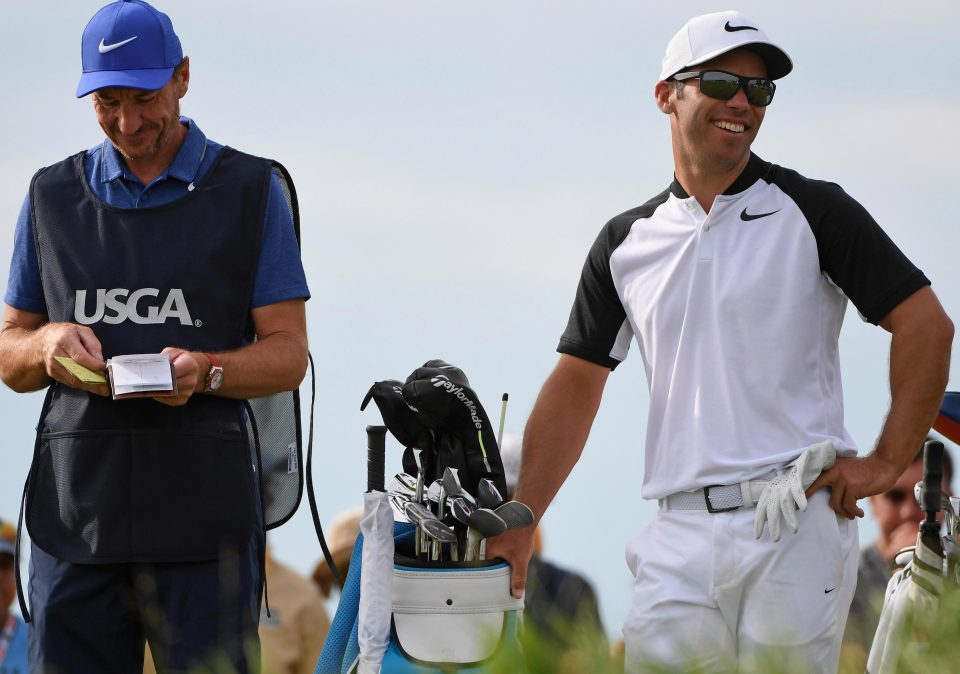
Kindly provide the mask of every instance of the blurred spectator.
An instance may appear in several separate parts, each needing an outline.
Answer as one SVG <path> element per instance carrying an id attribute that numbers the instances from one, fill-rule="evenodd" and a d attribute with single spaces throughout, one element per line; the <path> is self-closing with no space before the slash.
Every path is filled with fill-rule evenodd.
<path id="1" fill-rule="evenodd" d="M 10 610 L 16 598 L 15 573 L 15 554 L 16 528 L 8 522 L 0 520 L 0 674 L 27 674 L 27 627 L 22 618 Z"/>
<path id="2" fill-rule="evenodd" d="M 537 668 L 544 667 L 543 657 L 548 656 L 553 660 L 551 671 L 576 669 L 576 664 L 585 656 L 589 659 L 599 652 L 606 652 L 608 648 L 594 588 L 586 578 L 571 570 L 560 567 L 542 557 L 542 532 L 538 529 L 535 533 L 534 552 L 528 570 L 524 599 L 524 624 L 541 643 L 534 645 Z M 509 499 L 513 497 L 519 473 L 522 440 L 514 433 L 504 433 L 501 450 Z"/>
<path id="3" fill-rule="evenodd" d="M 360 528 L 360 521 L 362 513 L 362 507 L 356 507 L 339 513 L 333 520 L 326 536 L 329 550 L 340 575 L 338 591 L 342 586 L 348 576 L 350 559 Z M 326 561 L 322 559 L 317 565 L 313 573 L 313 579 L 319 587 L 325 599 L 331 596 L 335 580 L 332 571 Z"/>
<path id="4" fill-rule="evenodd" d="M 317 587 L 307 578 L 274 559 L 268 545 L 266 560 L 266 573 L 270 614 L 268 618 L 265 606 L 261 608 L 259 631 L 262 652 L 263 674 L 312 674 L 330 626 L 330 621 Z"/>
<path id="5" fill-rule="evenodd" d="M 920 523 L 924 516 L 914 496 L 914 486 L 923 479 L 923 447 L 910 465 L 891 488 L 884 492 L 870 497 L 870 508 L 880 531 L 877 539 L 861 551 L 856 592 L 852 602 L 843 640 L 843 662 L 857 671 L 863 671 L 880 617 L 886 587 L 892 573 L 892 564 L 897 553 L 902 549 L 916 544 Z M 944 451 L 943 489 L 949 492 L 952 479 L 953 465 L 949 452 Z"/>

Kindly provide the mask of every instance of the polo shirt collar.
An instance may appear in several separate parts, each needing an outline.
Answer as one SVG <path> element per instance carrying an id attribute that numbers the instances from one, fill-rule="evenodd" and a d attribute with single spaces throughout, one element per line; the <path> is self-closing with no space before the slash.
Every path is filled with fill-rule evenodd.
<path id="1" fill-rule="evenodd" d="M 164 172 L 160 174 L 156 180 L 161 180 L 173 178 L 189 184 L 197 174 L 205 153 L 207 141 L 206 137 L 193 120 L 182 115 L 179 122 L 187 126 L 187 134 L 174 159 Z M 126 180 L 139 182 L 138 178 L 128 169 L 122 156 L 110 142 L 104 139 L 103 146 L 100 175 L 100 182 L 104 184 L 122 178 Z"/>
<path id="2" fill-rule="evenodd" d="M 764 178 L 770 169 L 771 164 L 763 160 L 751 152 L 748 162 L 743 171 L 723 193 L 723 195 L 735 195 L 743 192 L 759 180 Z M 690 197 L 674 175 L 674 179 L 669 188 L 671 193 L 676 197 L 682 199 L 686 199 Z"/>

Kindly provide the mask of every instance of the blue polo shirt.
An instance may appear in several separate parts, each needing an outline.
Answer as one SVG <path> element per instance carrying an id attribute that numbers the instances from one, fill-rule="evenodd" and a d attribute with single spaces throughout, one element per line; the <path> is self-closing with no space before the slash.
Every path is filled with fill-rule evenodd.
<path id="1" fill-rule="evenodd" d="M 85 174 L 94 193 L 106 203 L 122 208 L 146 208 L 169 203 L 185 195 L 212 167 L 223 146 L 208 139 L 191 119 L 181 116 L 181 123 L 187 126 L 188 132 L 176 156 L 167 169 L 146 186 L 128 169 L 122 157 L 108 140 L 85 152 L 84 163 Z M 251 309 L 290 299 L 310 297 L 297 243 L 291 213 L 276 176 L 271 179 L 262 235 L 261 249 Z M 43 314 L 47 313 L 34 240 L 34 235 L 28 194 L 23 203 L 17 223 L 7 289 L 4 298 L 5 303 L 20 310 Z"/>

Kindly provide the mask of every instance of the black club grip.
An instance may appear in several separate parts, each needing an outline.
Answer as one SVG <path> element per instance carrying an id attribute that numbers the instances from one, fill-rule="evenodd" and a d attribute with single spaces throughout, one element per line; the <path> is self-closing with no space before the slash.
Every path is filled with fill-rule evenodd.
<path id="1" fill-rule="evenodd" d="M 385 436 L 388 429 L 384 426 L 368 425 L 366 429 L 367 437 L 367 491 L 385 492 Z"/>
<path id="2" fill-rule="evenodd" d="M 923 463 L 923 477 L 922 510 L 928 514 L 928 520 L 934 518 L 941 506 L 941 493 L 944 444 L 938 441 L 930 441 L 925 444 Z"/>

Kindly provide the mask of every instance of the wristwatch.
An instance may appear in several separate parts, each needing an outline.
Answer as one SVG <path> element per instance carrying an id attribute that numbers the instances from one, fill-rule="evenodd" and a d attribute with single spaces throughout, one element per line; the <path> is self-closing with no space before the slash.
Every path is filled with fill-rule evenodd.
<path id="1" fill-rule="evenodd" d="M 224 372 L 220 362 L 217 357 L 211 354 L 205 354 L 210 362 L 210 368 L 205 378 L 204 393 L 209 393 L 218 391 L 223 383 Z"/>

